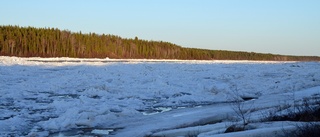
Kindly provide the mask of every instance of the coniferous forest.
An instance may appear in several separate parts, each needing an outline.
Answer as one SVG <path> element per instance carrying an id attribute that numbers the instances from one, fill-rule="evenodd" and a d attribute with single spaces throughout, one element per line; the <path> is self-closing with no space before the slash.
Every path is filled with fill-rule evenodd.
<path id="1" fill-rule="evenodd" d="M 8 26 L 0 26 L 0 56 L 7 56 L 30 57 L 66 57 L 89 58 L 107 58 L 105 57 L 120 59 L 183 59 L 206 60 L 265 60 L 288 61 L 320 61 L 320 57 L 312 56 L 289 56 L 248 52 L 241 52 L 217 50 L 211 50 L 191 48 L 185 48 L 168 42 L 158 41 L 152 41 L 142 40 L 137 37 L 133 39 L 122 38 L 118 36 L 92 33 L 84 34 L 80 32 L 71 32 L 67 30 L 61 30 L 54 28 L 38 28 L 30 27 Z"/>

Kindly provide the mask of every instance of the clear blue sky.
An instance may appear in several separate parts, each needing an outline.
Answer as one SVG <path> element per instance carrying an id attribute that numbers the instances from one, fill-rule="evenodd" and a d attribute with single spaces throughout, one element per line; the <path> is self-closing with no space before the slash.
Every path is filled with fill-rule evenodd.
<path id="1" fill-rule="evenodd" d="M 136 36 L 141 39 L 152 40 L 159 40 L 171 42 L 185 47 L 256 52 L 295 55 L 311 55 L 320 56 L 320 0 L 2 0 L 0 8 L 0 25 L 12 25 L 42 27 L 52 27 L 62 29 L 67 29 L 76 32 L 82 31 L 83 33 L 92 32 L 118 35 L 125 38 L 133 38 Z"/>

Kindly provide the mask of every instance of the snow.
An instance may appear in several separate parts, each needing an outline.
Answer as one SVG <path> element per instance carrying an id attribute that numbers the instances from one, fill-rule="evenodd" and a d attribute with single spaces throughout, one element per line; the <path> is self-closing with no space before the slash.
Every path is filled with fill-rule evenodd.
<path id="1" fill-rule="evenodd" d="M 293 130 L 292 122 L 260 122 L 265 112 L 284 106 L 291 105 L 304 99 L 311 99 L 316 96 L 320 96 L 320 62 L 286 62 L 264 61 L 218 61 L 150 60 L 142 59 L 138 60 L 106 59 L 49 58 L 24 58 L 0 56 L 0 136 L 107 136 L 187 136 L 193 134 L 201 136 L 244 136 L 261 134 L 267 136 L 281 136 L 283 129 Z M 223 133 L 227 127 L 236 121 L 241 123 L 230 103 L 243 98 L 253 99 L 243 102 L 243 108 L 251 111 L 250 120 L 254 121 L 250 125 L 252 129 L 241 132 Z"/>

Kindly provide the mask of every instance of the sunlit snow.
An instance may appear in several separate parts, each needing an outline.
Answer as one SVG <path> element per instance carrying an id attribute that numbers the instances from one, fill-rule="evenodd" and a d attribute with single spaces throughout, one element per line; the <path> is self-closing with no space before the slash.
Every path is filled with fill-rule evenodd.
<path id="1" fill-rule="evenodd" d="M 117 136 L 121 137 L 130 136 L 186 136 L 190 135 L 207 136 L 240 136 L 261 134 L 267 136 L 274 136 L 281 135 L 282 129 L 293 130 L 292 122 L 261 122 L 264 113 L 271 109 L 298 102 L 305 98 L 309 99 L 320 96 L 320 62 L 279 62 L 245 61 L 202 61 L 162 60 L 128 60 L 94 59 L 56 58 L 27 58 L 7 57 L 1 56 L 0 61 L 0 136 Z M 231 104 L 234 100 L 243 100 L 244 105 L 252 108 L 249 129 L 245 131 L 225 134 L 226 128 L 236 121 L 241 121 L 236 116 Z"/>

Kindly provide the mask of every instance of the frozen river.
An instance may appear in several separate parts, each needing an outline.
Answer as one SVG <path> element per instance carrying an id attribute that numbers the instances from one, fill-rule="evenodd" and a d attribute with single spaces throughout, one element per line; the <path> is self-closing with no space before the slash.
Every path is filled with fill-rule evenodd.
<path id="1" fill-rule="evenodd" d="M 268 109 L 283 105 L 291 104 L 304 98 L 319 96 L 320 92 L 320 62 L 265 62 L 243 61 L 190 61 L 168 60 L 120 60 L 104 59 L 32 58 L 0 57 L 0 136 L 93 136 L 97 135 L 104 136 L 184 136 L 188 135 L 209 136 L 221 136 L 226 129 L 226 125 L 238 118 L 229 103 L 240 99 L 245 106 L 251 106 L 245 109 L 253 110 L 251 116 L 256 132 L 267 131 L 276 126 L 286 126 L 277 122 L 263 126 L 258 122 L 261 117 L 261 113 Z"/>

